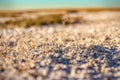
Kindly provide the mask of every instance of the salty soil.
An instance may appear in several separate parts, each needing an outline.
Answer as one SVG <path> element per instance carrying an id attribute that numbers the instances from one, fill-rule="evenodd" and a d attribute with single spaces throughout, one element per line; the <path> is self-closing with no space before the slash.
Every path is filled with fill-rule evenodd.
<path id="1" fill-rule="evenodd" d="M 82 15 L 87 17 L 86 18 L 87 22 L 83 24 L 77 24 L 64 26 L 62 25 L 54 25 L 39 27 L 26 28 L 22 28 L 6 29 L 0 30 L 0 79 L 3 80 L 120 80 L 120 12 L 117 12 L 117 16 L 116 13 L 112 12 L 100 12 L 96 12 L 96 14 L 94 13 L 82 13 Z"/>

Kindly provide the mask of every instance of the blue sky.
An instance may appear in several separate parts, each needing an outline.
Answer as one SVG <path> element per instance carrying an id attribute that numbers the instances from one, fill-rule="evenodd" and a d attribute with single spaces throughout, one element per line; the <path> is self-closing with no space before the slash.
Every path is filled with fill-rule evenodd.
<path id="1" fill-rule="evenodd" d="M 89 8 L 94 7 L 92 8 L 97 7 L 102 7 L 107 8 L 112 7 L 117 8 L 115 7 L 120 8 L 120 0 L 0 0 L 0 10 L 13 10 L 28 9 L 40 9 L 49 8 L 47 9 L 52 8 Z"/>

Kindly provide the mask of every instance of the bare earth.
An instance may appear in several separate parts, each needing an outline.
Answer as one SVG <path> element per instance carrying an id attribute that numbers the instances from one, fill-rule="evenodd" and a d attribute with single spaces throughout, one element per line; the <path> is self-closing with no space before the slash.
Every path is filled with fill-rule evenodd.
<path id="1" fill-rule="evenodd" d="M 86 12 L 82 12 L 80 13 L 72 14 L 68 14 L 72 17 L 82 16 L 86 21 L 85 23 L 81 24 L 79 23 L 71 25 L 64 26 L 59 24 L 41 27 L 23 28 L 17 28 L 4 30 L 0 30 L 0 80 L 120 80 L 120 12 Z"/>

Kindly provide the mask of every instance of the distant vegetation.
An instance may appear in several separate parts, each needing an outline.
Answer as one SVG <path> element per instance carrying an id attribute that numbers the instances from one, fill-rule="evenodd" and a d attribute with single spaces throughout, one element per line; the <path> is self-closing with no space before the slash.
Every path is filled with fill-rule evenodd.
<path id="1" fill-rule="evenodd" d="M 39 16 L 36 18 L 27 18 L 29 19 L 22 17 L 24 18 L 18 19 L 17 18 L 14 20 L 9 20 L 4 23 L 1 23 L 1 25 L 0 23 L 1 27 L 6 28 L 12 26 L 17 26 L 22 27 L 20 26 L 24 27 L 37 26 L 44 25 L 48 25 L 57 23 L 62 24 L 62 15 L 60 14 L 56 14 L 52 15 L 49 15 Z M 12 16 L 13 16 L 13 15 L 12 14 Z M 17 16 L 17 15 L 16 14 L 16 16 Z"/>
<path id="2" fill-rule="evenodd" d="M 59 24 L 69 24 L 80 23 L 84 23 L 85 21 L 82 17 L 78 17 L 73 19 L 73 18 L 70 17 L 63 19 L 63 15 L 65 14 L 53 14 L 38 16 L 34 18 L 25 18 L 23 15 L 24 13 L 27 14 L 33 14 L 34 16 L 34 13 L 47 12 L 45 13 L 49 12 L 47 13 L 52 12 L 63 12 L 67 14 L 72 13 L 77 13 L 81 11 L 89 11 L 87 12 L 94 11 L 108 11 L 106 10 L 111 11 L 109 10 L 116 11 L 120 11 L 120 9 L 60 9 L 56 10 L 42 10 L 38 11 L 40 10 L 33 11 L 35 10 L 27 11 L 10 11 L 10 12 L 8 11 L 0 12 L 0 17 L 1 19 L 0 24 L 0 28 L 5 28 L 18 26 L 16 27 L 24 27 L 39 26 L 44 25 Z M 6 22 L 2 22 L 2 18 L 9 18 L 11 19 L 4 21 Z M 29 17 L 29 15 L 27 16 Z"/>
<path id="3" fill-rule="evenodd" d="M 23 12 L 0 12 L 0 17 L 16 17 L 21 16 L 19 15 Z"/>
<path id="4" fill-rule="evenodd" d="M 6 27 L 10 25 L 14 25 L 26 27 L 34 26 L 35 24 L 35 26 L 46 25 L 57 23 L 63 23 L 61 22 L 62 20 L 61 19 L 62 15 L 58 14 L 60 15 L 56 14 L 58 15 L 50 15 L 40 16 L 34 19 L 30 18 L 32 19 L 28 19 L 24 18 L 20 19 L 17 20 L 17 19 L 13 21 L 12 20 L 6 21 L 3 25 L 3 27 Z"/>
<path id="5" fill-rule="evenodd" d="M 63 18 L 64 14 L 54 14 L 42 15 L 41 17 L 41 15 L 34 18 L 26 18 L 22 16 L 21 15 L 20 11 L 19 13 L 15 13 L 5 14 L 1 14 L 2 17 L 14 18 L 9 20 L 8 20 L 2 23 L 0 23 L 0 28 L 6 28 L 21 27 L 26 27 L 37 26 L 46 25 L 57 24 L 61 24 L 68 25 L 74 23 L 82 22 L 84 20 L 80 17 L 79 17 L 75 19 L 72 18 L 68 16 L 67 18 Z M 70 10 L 72 11 L 67 11 L 67 13 L 65 15 L 69 13 L 76 13 L 76 11 Z"/>

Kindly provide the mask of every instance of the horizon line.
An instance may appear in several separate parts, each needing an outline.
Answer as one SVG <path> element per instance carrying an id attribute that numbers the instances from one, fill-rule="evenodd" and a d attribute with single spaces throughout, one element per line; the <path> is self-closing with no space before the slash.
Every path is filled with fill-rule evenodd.
<path id="1" fill-rule="evenodd" d="M 17 11 L 15 12 L 19 11 L 17 12 L 22 11 L 45 11 L 58 10 L 89 10 L 87 11 L 91 10 L 95 11 L 104 10 L 113 10 L 117 11 L 115 10 L 120 11 L 120 7 L 116 8 L 117 7 L 90 7 L 88 8 L 46 8 L 32 9 L 20 9 L 6 10 L 1 10 L 0 8 L 0 12 L 5 12 L 3 11 L 7 12 L 5 11 L 12 11 L 10 12 L 14 11 L 12 12 Z"/>

